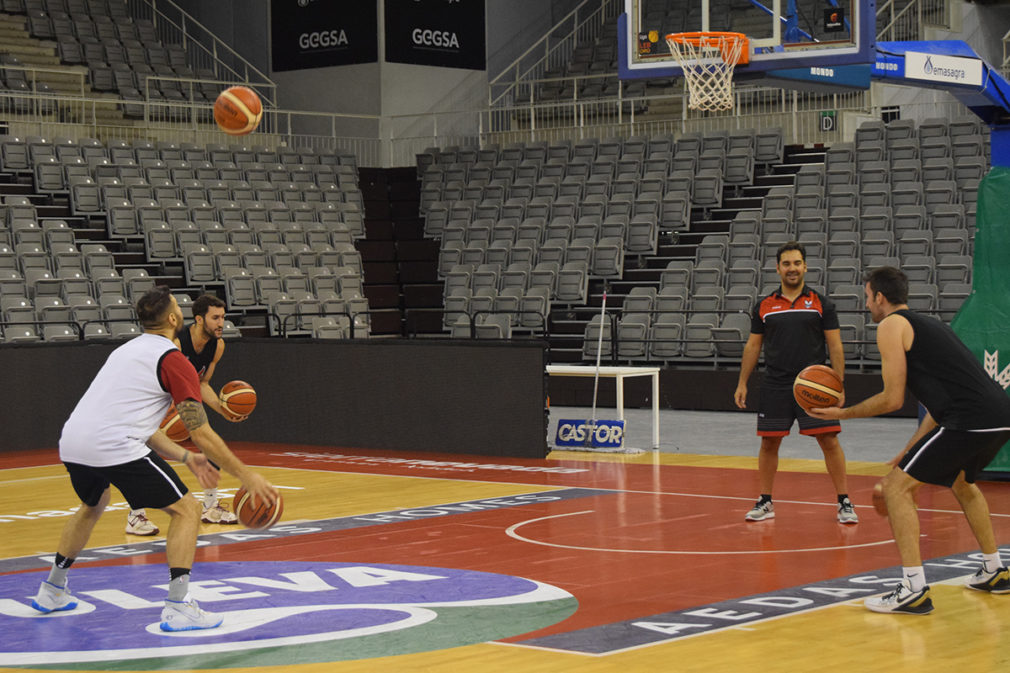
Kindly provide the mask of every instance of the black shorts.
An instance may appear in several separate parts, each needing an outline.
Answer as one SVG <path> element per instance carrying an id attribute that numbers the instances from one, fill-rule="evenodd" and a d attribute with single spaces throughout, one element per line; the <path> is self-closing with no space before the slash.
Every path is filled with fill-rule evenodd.
<path id="1" fill-rule="evenodd" d="M 950 487 L 963 469 L 967 483 L 974 483 L 977 476 L 995 457 L 1001 448 L 1010 438 L 1010 429 L 961 431 L 937 427 L 920 439 L 903 457 L 898 467 L 917 481 Z"/>
<path id="2" fill-rule="evenodd" d="M 178 501 L 189 491 L 173 469 L 156 453 L 152 452 L 145 457 L 123 464 L 104 467 L 96 467 L 70 462 L 64 464 L 70 476 L 75 491 L 83 503 L 92 507 L 98 504 L 103 492 L 112 484 L 118 488 L 132 509 L 151 508 L 164 508 Z"/>
<path id="3" fill-rule="evenodd" d="M 808 415 L 795 401 L 791 385 L 784 386 L 763 384 L 759 391 L 757 435 L 763 437 L 783 437 L 789 434 L 794 420 L 798 421 L 801 435 L 815 435 L 841 432 L 839 421 L 819 419 Z"/>

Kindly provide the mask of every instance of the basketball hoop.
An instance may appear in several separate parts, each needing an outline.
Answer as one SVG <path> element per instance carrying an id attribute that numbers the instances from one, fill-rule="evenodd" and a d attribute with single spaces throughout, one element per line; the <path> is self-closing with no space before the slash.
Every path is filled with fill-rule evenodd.
<path id="1" fill-rule="evenodd" d="M 709 111 L 723 111 L 733 109 L 732 76 L 736 65 L 749 62 L 748 38 L 743 33 L 727 32 L 688 32 L 666 34 L 667 44 L 683 71 L 689 94 L 688 108 Z"/>

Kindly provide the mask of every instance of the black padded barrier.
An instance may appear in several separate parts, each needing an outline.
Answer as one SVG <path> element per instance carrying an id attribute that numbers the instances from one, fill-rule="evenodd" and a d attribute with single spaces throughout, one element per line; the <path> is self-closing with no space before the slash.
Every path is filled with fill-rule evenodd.
<path id="1" fill-rule="evenodd" d="M 285 341 L 273 339 L 247 339 L 229 342 L 211 384 L 216 390 L 232 379 L 242 379 L 257 389 L 258 406 L 246 423 L 231 423 L 209 411 L 211 425 L 227 440 L 297 445 L 540 458 L 547 455 L 545 412 L 546 384 L 544 370 L 545 344 L 538 341 L 512 342 L 389 340 L 351 341 Z M 0 416 L 4 430 L 0 434 L 0 451 L 56 448 L 63 423 L 115 345 L 83 342 L 75 344 L 16 345 L 0 347 Z"/>

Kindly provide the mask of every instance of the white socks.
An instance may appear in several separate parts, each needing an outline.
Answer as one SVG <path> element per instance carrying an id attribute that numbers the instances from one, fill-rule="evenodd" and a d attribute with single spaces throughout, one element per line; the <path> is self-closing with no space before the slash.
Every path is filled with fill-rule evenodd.
<path id="1" fill-rule="evenodd" d="M 994 572 L 1003 566 L 1002 562 L 1000 558 L 999 552 L 991 554 L 982 554 L 983 558 L 983 568 L 985 572 L 990 573 Z"/>
<path id="2" fill-rule="evenodd" d="M 913 593 L 923 590 L 926 586 L 926 581 L 923 566 L 917 566 L 915 567 L 903 567 L 903 576 L 904 580 Z"/>

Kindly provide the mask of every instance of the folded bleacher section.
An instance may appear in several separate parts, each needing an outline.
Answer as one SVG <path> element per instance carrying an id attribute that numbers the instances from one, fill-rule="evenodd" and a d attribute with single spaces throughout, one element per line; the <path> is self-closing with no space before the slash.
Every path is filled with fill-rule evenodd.
<path id="1" fill-rule="evenodd" d="M 226 299 L 230 319 L 265 325 L 269 334 L 363 337 L 369 332 L 368 304 L 363 295 L 361 257 L 353 242 L 363 235 L 362 204 L 354 155 L 340 152 L 144 141 L 103 143 L 95 139 L 7 137 L 0 141 L 0 171 L 9 181 L 0 185 L 0 292 L 4 341 L 58 340 L 85 337 L 128 337 L 139 332 L 132 306 L 140 292 L 155 282 L 167 282 L 185 298 L 209 291 Z"/>
<path id="2" fill-rule="evenodd" d="M 869 364 L 879 358 L 863 306 L 861 275 L 865 269 L 885 264 L 901 266 L 911 278 L 911 307 L 949 322 L 970 290 L 972 242 L 978 183 L 989 167 L 988 131 L 974 118 L 866 123 L 860 127 L 853 142 L 826 148 L 783 147 L 779 129 L 662 136 L 520 143 L 504 146 L 432 148 L 418 156 L 422 214 L 428 235 L 440 239 L 439 275 L 445 280 L 445 329 L 454 336 L 468 336 L 492 317 L 496 334 L 524 333 L 545 334 L 557 345 L 559 324 L 579 311 L 580 360 L 594 361 L 602 329 L 604 355 L 620 362 L 738 363 L 749 329 L 749 312 L 759 296 L 778 287 L 774 253 L 781 243 L 797 238 L 807 248 L 808 284 L 829 295 L 838 307 L 848 358 Z M 602 321 L 598 308 L 604 281 L 613 289 Z"/>

